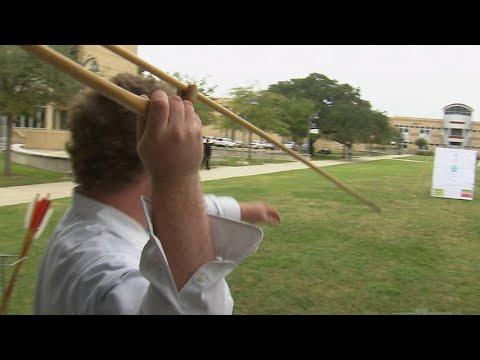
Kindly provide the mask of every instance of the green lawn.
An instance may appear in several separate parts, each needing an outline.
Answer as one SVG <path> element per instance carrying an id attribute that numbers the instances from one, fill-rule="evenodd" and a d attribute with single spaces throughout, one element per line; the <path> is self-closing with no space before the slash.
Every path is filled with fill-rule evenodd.
<path id="1" fill-rule="evenodd" d="M 431 198 L 429 193 L 432 170 L 432 161 L 418 162 L 384 160 L 373 162 L 327 167 L 327 171 L 341 179 L 378 204 L 383 210 L 381 214 L 376 214 L 326 181 L 310 170 L 303 170 L 206 182 L 204 186 L 206 192 L 232 195 L 241 201 L 264 200 L 279 208 L 282 215 L 282 224 L 277 227 L 264 226 L 265 238 L 257 253 L 253 254 L 228 277 L 235 302 L 235 314 L 380 314 L 427 312 L 462 313 L 480 313 L 480 200 L 468 201 Z M 12 302 L 11 313 L 25 314 L 31 312 L 37 268 L 47 237 L 46 233 L 36 243 L 23 271 Z M 0 223 L 9 225 L 0 227 L 0 252 L 17 253 L 21 245 L 21 228 L 24 206 L 0 207 Z M 56 214 L 47 232 L 48 234 L 70 201 L 66 199 L 54 201 Z"/>
<path id="2" fill-rule="evenodd" d="M 273 159 L 263 158 L 257 158 L 253 157 L 249 159 L 247 159 L 241 157 L 237 157 L 215 158 L 215 157 L 210 160 L 210 165 L 212 169 L 219 166 L 237 166 L 258 165 L 262 165 L 268 163 L 282 163 L 291 162 L 292 160 Z"/>
<path id="3" fill-rule="evenodd" d="M 4 154 L 3 150 L 0 154 L 0 187 L 16 186 L 42 183 L 46 183 L 71 180 L 72 178 L 64 174 L 52 172 L 23 165 L 16 164 L 12 164 L 12 176 L 3 176 L 4 162 Z"/>

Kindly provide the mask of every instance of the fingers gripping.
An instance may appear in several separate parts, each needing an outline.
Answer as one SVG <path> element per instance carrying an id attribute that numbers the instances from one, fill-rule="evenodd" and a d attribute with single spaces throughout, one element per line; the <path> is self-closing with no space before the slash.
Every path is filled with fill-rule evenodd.
<path id="1" fill-rule="evenodd" d="M 184 100 L 190 101 L 193 105 L 195 103 L 198 91 L 197 86 L 193 84 L 190 84 L 185 91 L 178 90 L 177 95 L 181 97 Z"/>

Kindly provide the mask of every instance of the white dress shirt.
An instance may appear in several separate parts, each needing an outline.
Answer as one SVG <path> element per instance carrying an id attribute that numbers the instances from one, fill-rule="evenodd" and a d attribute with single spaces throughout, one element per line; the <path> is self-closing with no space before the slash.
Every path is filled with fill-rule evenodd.
<path id="1" fill-rule="evenodd" d="M 87 197 L 74 190 L 71 206 L 56 228 L 47 245 L 38 276 L 34 314 L 231 314 L 233 310 L 233 301 L 225 278 L 243 259 L 256 250 L 264 234 L 259 227 L 240 222 L 240 206 L 234 198 L 205 195 L 205 203 L 208 212 L 216 259 L 200 267 L 181 289 L 177 291 L 162 245 L 153 232 L 148 200 L 142 200 L 149 226 L 147 231 L 136 221 L 117 209 Z"/>

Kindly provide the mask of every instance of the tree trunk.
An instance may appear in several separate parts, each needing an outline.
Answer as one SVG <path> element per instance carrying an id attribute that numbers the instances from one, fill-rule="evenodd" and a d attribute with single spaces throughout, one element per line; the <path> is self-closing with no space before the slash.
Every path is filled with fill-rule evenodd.
<path id="1" fill-rule="evenodd" d="M 249 149 L 248 154 L 248 158 L 249 160 L 251 159 L 251 155 L 252 145 L 251 147 L 253 133 L 250 131 L 249 132 L 249 136 L 248 149 Z"/>
<path id="2" fill-rule="evenodd" d="M 11 113 L 7 113 L 7 124 L 6 145 L 5 155 L 4 172 L 4 176 L 10 176 L 11 174 L 11 144 L 12 140 L 13 120 L 12 115 Z"/>
<path id="3" fill-rule="evenodd" d="M 343 157 L 345 160 L 346 156 L 346 146 L 347 145 L 343 144 Z"/>

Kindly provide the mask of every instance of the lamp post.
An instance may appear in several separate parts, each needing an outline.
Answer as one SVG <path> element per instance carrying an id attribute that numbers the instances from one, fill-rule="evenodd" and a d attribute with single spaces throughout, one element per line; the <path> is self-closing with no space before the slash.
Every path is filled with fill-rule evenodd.
<path id="1" fill-rule="evenodd" d="M 369 140 L 370 138 L 369 145 L 369 152 L 368 156 L 371 156 L 372 152 L 373 144 L 374 139 L 375 141 L 375 137 L 372 133 L 372 135 L 370 135 Z"/>
<path id="2" fill-rule="evenodd" d="M 318 126 L 318 122 L 319 118 L 318 113 L 314 113 L 308 120 L 307 144 L 307 151 L 310 158 L 311 159 L 313 155 L 313 142 L 311 136 L 311 134 L 317 134 L 319 133 Z"/>
<path id="3" fill-rule="evenodd" d="M 248 150 L 249 148 L 248 155 L 248 160 L 252 159 L 251 158 L 251 152 L 252 148 L 251 144 L 252 140 L 252 131 L 249 131 L 249 139 Z M 256 98 L 254 98 L 250 101 L 249 105 L 253 105 L 254 106 L 258 105 Z M 248 120 L 246 116 L 245 118 L 247 120 Z"/>
<path id="4" fill-rule="evenodd" d="M 242 135 L 242 147 L 243 161 L 246 162 L 248 158 L 248 156 L 246 146 L 248 147 L 251 145 L 247 145 L 246 142 L 246 132 L 244 128 L 241 129 Z M 246 115 L 243 115 L 243 118 L 248 121 L 248 119 Z"/>

